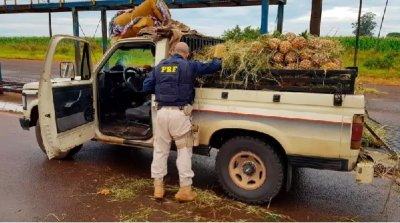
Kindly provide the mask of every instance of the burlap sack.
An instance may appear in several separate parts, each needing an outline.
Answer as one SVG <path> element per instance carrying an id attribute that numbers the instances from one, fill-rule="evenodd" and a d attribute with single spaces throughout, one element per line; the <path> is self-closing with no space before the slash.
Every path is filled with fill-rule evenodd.
<path id="1" fill-rule="evenodd" d="M 143 2 L 143 3 L 131 10 L 129 10 L 122 14 L 118 16 L 114 19 L 115 24 L 123 26 L 127 25 L 134 19 L 138 17 L 144 17 L 151 16 L 156 18 L 160 21 L 164 21 L 165 20 L 170 19 L 171 16 L 168 8 L 164 1 L 160 0 L 147 0 Z M 163 9 L 160 7 L 164 7 L 166 13 L 163 13 Z"/>

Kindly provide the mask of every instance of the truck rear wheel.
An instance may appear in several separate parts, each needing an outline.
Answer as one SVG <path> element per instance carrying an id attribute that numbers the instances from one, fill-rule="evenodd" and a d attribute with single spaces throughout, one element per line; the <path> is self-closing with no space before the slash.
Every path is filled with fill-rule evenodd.
<path id="1" fill-rule="evenodd" d="M 43 142 L 43 140 L 41 134 L 40 125 L 39 120 L 37 120 L 35 128 L 35 133 L 37 142 L 42 152 L 47 155 Z M 82 147 L 82 145 L 79 145 L 66 152 L 62 153 L 55 157 L 55 159 L 65 159 L 71 157 L 80 151 Z"/>
<path id="2" fill-rule="evenodd" d="M 229 140 L 221 147 L 216 159 L 216 170 L 220 183 L 227 194 L 234 198 L 245 202 L 259 204 L 267 202 L 279 193 L 283 185 L 284 179 L 284 168 L 281 159 L 271 146 L 257 138 L 251 137 L 237 137 Z"/>

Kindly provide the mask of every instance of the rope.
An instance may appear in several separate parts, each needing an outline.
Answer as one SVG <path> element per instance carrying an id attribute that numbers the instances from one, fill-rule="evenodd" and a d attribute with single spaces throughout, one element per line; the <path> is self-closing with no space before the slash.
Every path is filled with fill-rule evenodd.
<path id="1" fill-rule="evenodd" d="M 386 0 L 386 2 L 383 15 L 382 18 L 379 31 L 378 36 L 378 40 L 380 37 L 380 36 L 384 20 L 388 4 L 388 0 Z"/>
<path id="2" fill-rule="evenodd" d="M 94 33 L 93 35 L 93 39 L 94 39 L 98 29 L 101 22 L 101 18 L 100 18 Z M 93 59 L 97 60 L 96 61 L 97 63 L 98 60 L 95 56 L 94 52 L 91 50 L 92 55 Z"/>
<path id="3" fill-rule="evenodd" d="M 87 38 L 84 31 L 83 30 L 83 29 L 80 24 L 79 22 L 78 24 L 80 29 L 84 37 Z"/>
<path id="4" fill-rule="evenodd" d="M 98 30 L 99 26 L 101 22 L 101 19 L 99 19 L 99 21 L 95 30 L 94 35 L 93 33 L 93 38 L 95 38 L 95 36 Z"/>
<path id="5" fill-rule="evenodd" d="M 79 27 L 84 37 L 84 38 L 88 39 L 85 34 L 83 30 L 83 29 L 79 23 Z M 92 49 L 90 51 L 92 55 L 92 58 L 96 60 L 96 62 L 97 60 L 98 62 L 97 57 L 95 57 L 95 55 Z M 97 29 L 96 27 L 96 31 L 94 35 L 96 34 L 97 30 Z"/>

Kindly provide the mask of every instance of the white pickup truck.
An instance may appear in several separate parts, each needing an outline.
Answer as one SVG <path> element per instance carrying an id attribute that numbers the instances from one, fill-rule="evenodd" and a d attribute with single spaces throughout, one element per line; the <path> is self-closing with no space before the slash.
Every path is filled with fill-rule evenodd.
<path id="1" fill-rule="evenodd" d="M 221 185 L 230 196 L 249 203 L 262 203 L 268 201 L 284 189 L 290 189 L 292 167 L 303 167 L 344 171 L 351 171 L 356 167 L 359 156 L 365 109 L 364 96 L 339 91 L 335 93 L 295 92 L 293 87 L 286 90 L 250 90 L 201 87 L 196 89 L 193 120 L 199 127 L 195 141 L 194 153 L 207 154 L 211 148 L 217 149 L 216 170 Z M 80 38 L 60 35 L 52 38 L 48 50 L 43 73 L 39 82 L 26 84 L 23 89 L 23 117 L 19 120 L 24 129 L 35 126 L 38 144 L 50 159 L 61 159 L 79 151 L 83 143 L 93 139 L 105 143 L 129 146 L 136 148 L 153 148 L 153 134 L 158 131 L 152 127 L 158 110 L 154 107 L 154 97 L 141 92 L 142 82 L 149 70 L 169 54 L 169 39 L 163 39 L 156 42 L 148 38 L 139 37 L 120 40 L 111 46 L 97 65 L 93 68 L 89 41 Z M 67 51 L 56 49 L 69 44 L 59 44 L 65 41 L 75 47 L 75 61 L 61 64 L 62 78 L 51 79 L 59 71 L 53 71 L 56 55 Z M 189 37 L 185 39 L 193 49 L 213 43 L 212 39 L 193 39 Z"/>

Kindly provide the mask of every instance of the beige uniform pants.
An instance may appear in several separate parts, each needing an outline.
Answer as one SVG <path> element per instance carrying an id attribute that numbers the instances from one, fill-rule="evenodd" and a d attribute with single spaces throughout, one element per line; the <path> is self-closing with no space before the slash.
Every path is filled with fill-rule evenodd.
<path id="1" fill-rule="evenodd" d="M 170 150 L 172 140 L 174 140 L 177 145 L 177 157 L 176 164 L 178 169 L 180 182 L 180 186 L 188 186 L 192 184 L 192 179 L 194 176 L 191 166 L 192 150 L 193 144 L 187 142 L 191 139 L 186 137 L 187 135 L 191 133 L 191 117 L 183 113 L 185 112 L 177 107 L 169 107 L 163 106 L 157 113 L 155 128 L 156 128 L 154 145 L 153 160 L 151 167 L 151 177 L 155 179 L 161 179 L 167 175 L 167 162 Z"/>

